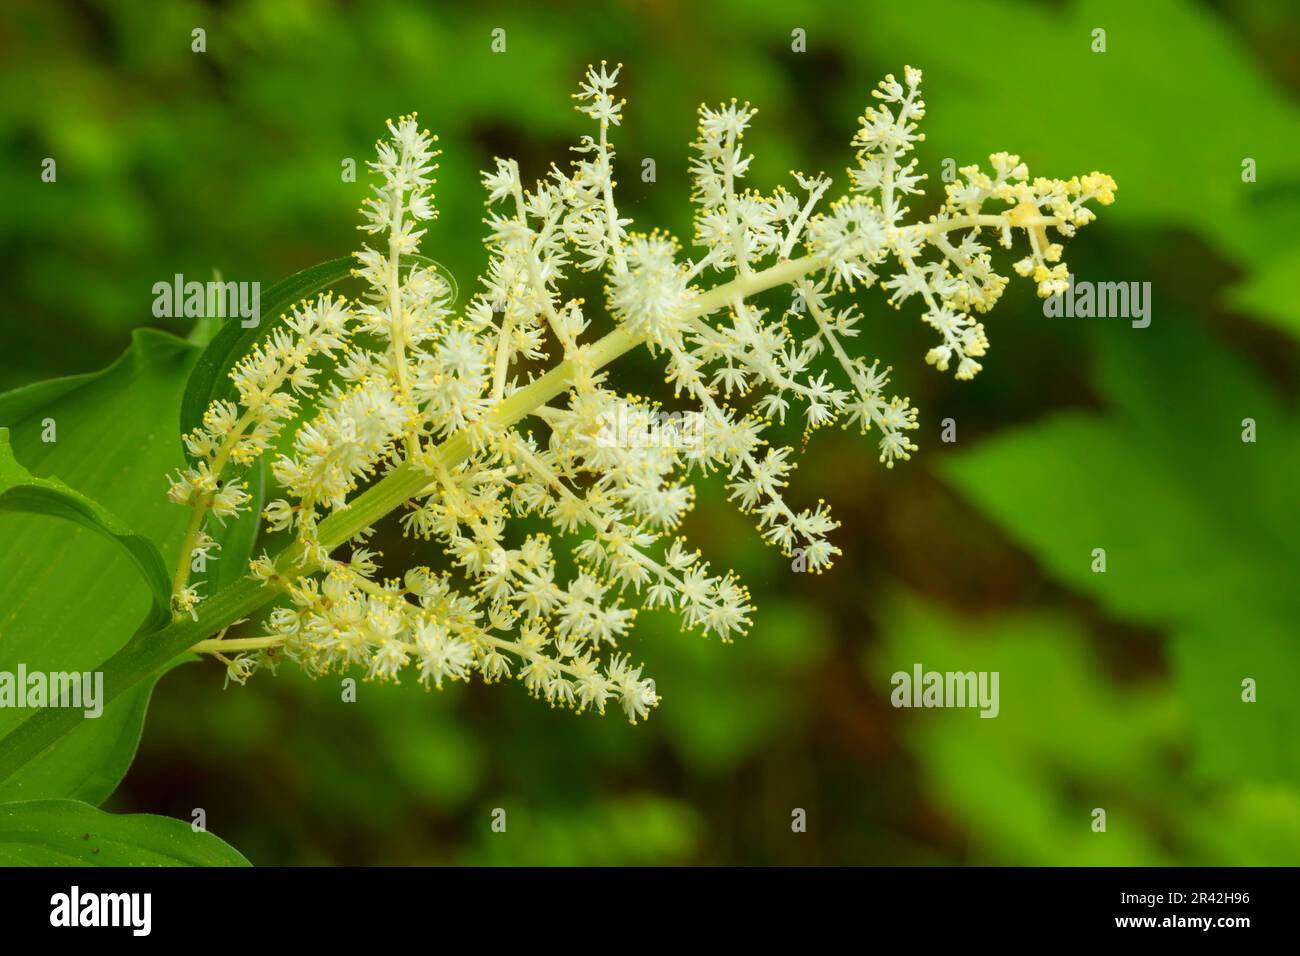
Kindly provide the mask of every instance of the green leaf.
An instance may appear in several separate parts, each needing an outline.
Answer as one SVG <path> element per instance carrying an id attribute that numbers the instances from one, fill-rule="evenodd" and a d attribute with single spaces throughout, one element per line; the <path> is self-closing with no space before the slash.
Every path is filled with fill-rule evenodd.
<path id="1" fill-rule="evenodd" d="M 1110 416 L 1062 412 L 1026 428 L 1007 432 L 947 462 L 946 472 L 956 485 L 1042 561 L 1052 576 L 1094 597 L 1115 614 L 1150 625 L 1191 624 L 1256 607 L 1278 617 L 1300 610 L 1292 579 L 1300 560 L 1300 516 L 1294 508 L 1294 477 L 1300 464 L 1300 421 L 1236 359 L 1189 320 L 1173 315 L 1141 332 L 1117 327 L 1099 336 L 1098 387 L 1111 403 Z M 1106 548 L 1107 571 L 1093 572 L 1092 549 Z M 1243 419 L 1256 423 L 1257 441 L 1242 441 Z"/>
<path id="2" fill-rule="evenodd" d="M 1295 337 L 1300 338 L 1300 246 L 1295 246 L 1273 259 L 1265 262 L 1249 273 L 1245 279 L 1228 293 L 1227 302 L 1230 306 L 1243 310 Z"/>
<path id="3" fill-rule="evenodd" d="M 842 13 L 828 4 L 821 15 L 880 61 L 926 67 L 926 134 L 931 176 L 941 156 L 953 156 L 959 165 L 980 161 L 999 149 L 1024 156 L 1033 175 L 1068 177 L 1095 169 L 1111 174 L 1120 186 L 1116 203 L 1101 214 L 1104 223 L 1186 229 L 1206 238 L 1219 252 L 1239 263 L 1266 261 L 1291 244 L 1300 195 L 1300 110 L 1220 9 L 1186 0 L 1152 0 L 1139 4 L 1088 2 L 1034 5 L 1004 1 L 980 4 L 980 16 L 964 18 L 961 44 L 944 31 L 917 27 L 949 14 L 952 0 L 924 0 L 907 4 L 860 4 Z M 1013 36 L 1017 70 L 989 68 L 988 51 L 1005 48 Z M 1260 183 L 1242 182 L 1242 158 L 1257 160 Z M 1092 30 L 1106 29 L 1106 52 L 1092 52 Z M 860 90 L 845 88 L 846 109 L 860 110 Z M 1195 93 L 1190 93 L 1184 66 L 1197 63 Z M 1213 136 L 1195 117 L 1212 117 Z"/>
<path id="4" fill-rule="evenodd" d="M 240 359 L 251 352 L 255 344 L 269 336 L 279 320 L 301 301 L 331 290 L 351 277 L 357 261 L 350 256 L 324 262 L 299 272 L 273 285 L 261 299 L 260 315 L 273 319 L 247 328 L 237 321 L 227 321 L 206 346 L 196 362 L 185 390 L 180 413 L 180 434 L 187 434 L 201 425 L 203 414 L 212 402 L 221 399 L 234 401 L 237 394 L 228 374 Z M 401 258 L 404 265 L 438 266 L 433 260 L 417 255 L 406 255 Z"/>
<path id="5" fill-rule="evenodd" d="M 0 804 L 0 864 L 11 866 L 249 866 L 248 861 L 237 851 L 211 833 L 194 831 L 190 824 L 170 818 L 146 814 L 113 815 L 75 800 L 43 800 Z"/>
<path id="6" fill-rule="evenodd" d="M 970 856 L 964 863 L 1002 865 L 1156 865 L 1171 862 L 1139 822 L 1158 809 L 1178 764 L 1168 751 L 1179 730 L 1176 702 L 1164 688 L 1123 689 L 1110 684 L 1078 626 L 1063 616 L 1042 613 L 964 622 L 904 592 L 889 599 L 879 613 L 884 640 L 871 650 L 867 662 L 870 684 L 881 698 L 891 697 L 894 673 L 912 675 L 917 664 L 926 672 L 996 672 L 999 676 L 997 717 L 983 718 L 978 708 L 896 709 L 902 740 L 921 765 L 923 782 L 932 802 L 969 828 Z M 1104 840 L 1089 827 L 1092 808 L 1105 806 L 1111 822 Z"/>
<path id="7" fill-rule="evenodd" d="M 197 350 L 181 340 L 156 331 L 138 331 L 129 350 L 107 370 L 60 383 L 46 383 L 0 396 L 0 425 L 7 427 L 11 449 L 32 476 L 54 480 L 97 502 L 161 551 L 163 570 L 154 567 L 147 585 L 137 569 L 119 559 L 120 544 L 85 526 L 49 521 L 46 516 L 0 513 L 0 666 L 10 669 L 19 662 L 45 670 L 86 670 L 100 663 L 134 634 L 158 599 L 178 547 L 186 519 L 186 510 L 167 502 L 165 474 L 184 463 L 172 439 L 170 420 Z M 0 730 L 18 723 L 15 711 L 0 711 Z"/>
<path id="8" fill-rule="evenodd" d="M 100 718 L 84 720 L 81 726 L 24 766 L 20 772 L 0 782 L 0 803 L 44 799 L 67 798 L 98 806 L 117 788 L 133 761 L 142 733 L 147 710 L 154 687 L 164 672 L 158 672 L 128 691 L 104 710 Z"/>
<path id="9" fill-rule="evenodd" d="M 10 444 L 8 428 L 0 427 L 0 510 L 57 517 L 85 527 L 117 543 L 137 569 L 151 590 L 153 601 L 151 624 L 160 625 L 169 619 L 170 581 L 163 558 L 151 540 L 135 532 L 119 518 L 97 503 L 56 478 L 35 478 L 16 461 Z"/>
<path id="10" fill-rule="evenodd" d="M 1223 690 L 1181 696 L 1165 677 L 1116 679 L 1103 664 L 1089 634 L 1063 613 L 1041 612 L 963 619 L 904 592 L 885 602 L 878 616 L 883 640 L 872 646 L 865 660 L 870 683 L 882 699 L 892 695 L 894 673 L 912 674 L 916 664 L 934 672 L 998 672 L 998 717 L 985 720 L 972 708 L 895 709 L 901 742 L 921 769 L 921 784 L 930 802 L 964 830 L 962 863 L 1005 865 L 1162 865 L 1179 861 L 1196 865 L 1295 865 L 1300 799 L 1295 791 L 1227 776 L 1219 787 L 1198 786 L 1192 755 L 1202 751 L 1197 715 L 1215 712 L 1204 704 Z M 1108 826 L 1104 836 L 1091 830 L 1093 809 L 1105 808 Z"/>
<path id="11" fill-rule="evenodd" d="M 92 671 L 135 635 L 143 620 L 157 611 L 159 587 L 166 587 L 166 568 L 176 556 L 187 513 L 165 499 L 165 473 L 184 464 L 173 440 L 174 414 L 197 348 L 162 332 L 138 331 L 124 356 L 102 372 L 45 382 L 0 395 L 0 425 L 44 498 L 60 495 L 93 500 L 161 552 L 163 585 L 153 556 L 153 588 L 121 555 L 123 544 L 99 528 L 0 510 L 0 671 L 15 672 L 22 663 L 29 671 Z M 70 797 L 98 804 L 107 796 L 129 768 L 141 731 L 152 684 L 166 668 L 157 669 L 152 679 L 123 693 L 98 719 L 79 719 L 76 728 L 0 784 L 3 799 Z M 33 714 L 16 708 L 0 708 L 0 737 Z"/>
<path id="12" fill-rule="evenodd" d="M 1300 703 L 1289 689 L 1300 683 L 1294 621 L 1300 610 L 1293 570 L 1300 565 L 1300 516 L 1294 507 L 1295 475 L 1300 472 L 1300 420 L 1229 352 L 1190 321 L 1173 315 L 1143 331 L 1113 326 L 1099 332 L 1098 390 L 1109 399 L 1110 415 L 1066 413 L 999 436 L 947 462 L 946 474 L 961 491 L 1039 560 L 1049 576 L 1089 596 L 1114 616 L 1171 631 L 1171 657 L 1197 740 L 1196 765 L 1203 774 L 1221 779 L 1300 782 L 1300 747 L 1293 730 L 1300 722 Z M 1261 690 L 1256 704 L 1241 701 L 1242 680 L 1252 678 Z M 1245 419 L 1255 422 L 1256 441 L 1242 441 Z M 1105 572 L 1094 571 L 1094 549 L 1105 549 Z"/>

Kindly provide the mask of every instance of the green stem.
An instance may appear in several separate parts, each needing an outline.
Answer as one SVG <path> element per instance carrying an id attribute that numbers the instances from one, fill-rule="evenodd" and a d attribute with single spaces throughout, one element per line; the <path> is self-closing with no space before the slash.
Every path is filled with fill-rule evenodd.
<path id="1" fill-rule="evenodd" d="M 207 505 L 203 503 L 197 503 L 192 506 L 191 516 L 182 542 L 179 561 L 173 580 L 172 591 L 173 596 L 180 594 L 187 584 L 192 561 L 194 548 L 201 528 Z"/>
<path id="2" fill-rule="evenodd" d="M 105 705 L 149 676 L 166 669 L 172 661 L 212 635 L 249 616 L 284 592 L 279 585 L 285 579 L 293 579 L 313 569 L 297 542 L 280 553 L 276 560 L 277 577 L 265 583 L 245 576 L 198 605 L 196 618 L 184 617 L 153 633 L 138 633 L 98 669 L 103 673 Z M 425 490 L 434 479 L 429 468 L 410 458 L 319 524 L 318 539 L 326 551 L 334 549 Z M 83 719 L 79 711 L 68 708 L 41 708 L 0 741 L 0 780 L 6 779 L 71 730 Z M 700 294 L 689 318 L 707 315 L 729 304 L 734 297 L 742 298 L 792 282 L 822 266 L 822 262 L 812 257 L 782 261 L 765 270 L 740 277 Z M 500 403 L 489 416 L 493 427 L 506 429 L 569 388 L 574 370 L 570 360 L 565 360 Z M 601 368 L 636 347 L 642 341 L 620 327 L 583 349 L 589 365 Z M 443 468 L 453 468 L 471 455 L 472 447 L 467 433 L 458 431 L 430 453 Z"/>
<path id="3" fill-rule="evenodd" d="M 201 641 L 189 648 L 190 653 L 209 653 L 238 652 L 263 649 L 283 644 L 287 639 L 285 635 L 229 639 L 217 638 Z"/>

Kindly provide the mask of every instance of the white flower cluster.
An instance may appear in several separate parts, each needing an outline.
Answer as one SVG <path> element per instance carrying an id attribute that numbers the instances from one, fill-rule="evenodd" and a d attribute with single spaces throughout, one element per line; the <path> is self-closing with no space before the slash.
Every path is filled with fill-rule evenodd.
<path id="1" fill-rule="evenodd" d="M 171 498 L 194 508 L 191 541 L 208 545 L 203 516 L 228 517 L 248 503 L 239 481 L 223 475 L 264 453 L 315 381 L 314 359 L 332 363 L 332 373 L 271 470 L 283 493 L 264 508 L 270 529 L 294 531 L 305 574 L 264 556 L 253 562 L 253 576 L 282 589 L 288 602 L 270 612 L 263 637 L 230 641 L 229 674 L 242 682 L 257 666 L 288 657 L 315 675 L 356 666 L 373 679 L 397 679 L 410 666 L 432 687 L 478 672 L 486 682 L 512 676 L 551 704 L 601 711 L 615 701 L 634 723 L 659 702 L 655 685 L 617 649 L 641 608 L 669 608 L 688 627 L 729 641 L 751 624 L 750 594 L 730 571 L 716 571 L 678 532 L 694 502 L 693 475 L 721 472 L 736 505 L 755 517 L 762 536 L 820 573 L 840 551 L 828 538 L 837 525 L 822 502 L 803 508 L 786 500 L 796 452 L 765 440 L 768 424 L 799 413 L 807 433 L 834 423 L 877 431 L 880 459 L 889 467 L 915 450 L 916 409 L 888 392 L 888 370 L 852 350 L 862 316 L 843 294 L 878 282 L 894 305 L 920 295 L 926 320 L 942 337 L 926 360 L 970 379 L 989 344 L 973 314 L 988 311 L 1006 286 L 981 238 L 990 229 L 1007 247 L 1023 231 L 1030 250 L 1015 270 L 1034 277 L 1043 296 L 1056 291 L 1066 272 L 1048 228 L 1067 236 L 1092 217 L 1086 201 L 1111 202 L 1115 184 L 1101 173 L 1067 181 L 1033 179 L 1014 155 L 991 156 L 992 176 L 967 166 L 939 212 L 924 221 L 904 221 L 924 178 L 911 155 L 925 111 L 917 69 L 883 80 L 853 142 L 857 150 L 848 193 L 819 211 L 832 180 L 795 173 L 799 194 L 742 187 L 751 162 L 742 140 L 756 112 L 745 103 L 702 108 L 692 170 L 696 208 L 692 258 L 669 234 L 630 232 L 614 201 L 612 133 L 624 106 L 613 94 L 619 70 L 590 68 L 576 98 L 598 131 L 581 139 L 576 162 L 525 189 L 517 163 L 500 159 L 485 176 L 489 261 L 478 293 L 453 316 L 447 286 L 433 268 L 403 266 L 402 257 L 418 251 L 432 208 L 433 139 L 409 116 L 393 122 L 372 166 L 381 181 L 363 207 L 365 232 L 387 238 L 387 249 L 362 248 L 356 273 L 369 287 L 358 303 L 327 295 L 300 308 L 233 372 L 241 404 L 215 403 L 187 445 L 196 463 L 174 480 Z M 318 537 L 322 519 L 351 509 L 359 491 L 415 469 L 421 477 L 399 520 L 409 538 L 439 545 L 439 559 L 392 577 L 381 572 L 367 526 L 348 539 L 345 559 Z M 603 367 L 638 344 L 660 359 L 680 410 L 621 391 Z M 601 273 L 611 322 L 563 287 L 575 271 Z M 178 570 L 176 612 L 191 614 L 199 598 Z M 629 440 L 670 414 L 682 424 L 655 441 Z M 784 309 L 754 298 L 778 287 L 788 290 Z M 523 535 L 521 518 L 550 525 L 550 532 Z M 565 581 L 557 567 L 557 550 L 575 567 Z"/>

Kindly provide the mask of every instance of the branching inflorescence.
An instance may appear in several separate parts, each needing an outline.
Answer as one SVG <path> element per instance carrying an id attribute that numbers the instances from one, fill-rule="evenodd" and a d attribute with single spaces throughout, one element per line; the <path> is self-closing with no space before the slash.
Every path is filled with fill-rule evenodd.
<path id="1" fill-rule="evenodd" d="M 795 452 L 764 441 L 767 425 L 800 414 L 807 432 L 834 423 L 876 433 L 880 459 L 889 468 L 915 450 L 916 409 L 888 391 L 889 370 L 854 353 L 862 316 L 843 294 L 878 284 L 896 307 L 914 296 L 939 339 L 926 361 L 962 380 L 975 376 L 989 344 L 978 316 L 996 304 L 1008 280 L 996 272 L 985 239 L 990 232 L 1007 248 L 1023 233 L 1028 251 L 1013 267 L 1047 296 L 1064 289 L 1068 272 L 1049 230 L 1066 237 L 1095 217 L 1086 202 L 1112 202 L 1115 183 L 1099 172 L 1068 180 L 1032 179 L 1016 155 L 994 154 L 989 172 L 965 166 L 938 213 L 923 221 L 905 221 L 924 178 L 911 155 L 925 111 L 918 69 L 880 82 L 855 138 L 848 193 L 821 209 L 832 180 L 794 173 L 798 193 L 741 188 L 750 163 L 742 139 L 756 112 L 745 103 L 702 108 L 693 162 L 695 233 L 689 256 L 669 234 L 630 232 L 615 203 L 611 130 L 621 122 L 616 76 L 603 65 L 589 70 L 575 99 L 599 131 L 580 140 L 570 172 L 556 168 L 526 191 L 516 162 L 501 160 L 486 174 L 490 261 L 476 296 L 454 313 L 449 286 L 434 268 L 401 261 L 418 250 L 433 208 L 434 139 L 410 116 L 391 123 L 371 168 L 381 180 L 363 206 L 363 229 L 381 248 L 363 245 L 356 272 L 368 290 L 358 302 L 327 294 L 301 304 L 231 371 L 239 402 L 216 401 L 186 442 L 193 464 L 172 480 L 170 498 L 193 509 L 172 598 L 177 616 L 191 614 L 202 597 L 188 576 L 192 551 L 216 547 L 205 527 L 250 507 L 240 471 L 274 447 L 271 472 L 281 492 L 262 513 L 270 529 L 295 533 L 297 562 L 257 557 L 251 574 L 285 593 L 256 637 L 207 640 L 195 649 L 217 654 L 241 683 L 258 667 L 288 658 L 315 675 L 355 667 L 382 681 L 413 667 L 426 687 L 478 673 L 488 682 L 512 676 L 549 703 L 599 711 L 616 701 L 634 723 L 659 702 L 654 685 L 617 647 L 641 608 L 671 608 L 688 627 L 729 641 L 751 624 L 750 594 L 731 571 L 717 571 L 677 533 L 694 500 L 693 475 L 722 472 L 731 497 L 771 543 L 820 572 L 840 553 L 828 536 L 837 526 L 824 504 L 804 508 L 785 499 Z M 398 472 L 419 475 L 399 517 L 406 536 L 441 545 L 440 565 L 385 573 L 363 526 L 343 542 L 323 542 L 318 532 L 325 517 L 349 509 L 361 489 Z M 662 363 L 680 412 L 619 390 L 604 366 L 641 343 Z M 602 273 L 613 331 L 593 341 L 590 304 L 560 291 L 573 271 Z M 780 287 L 790 295 L 780 315 L 754 302 L 755 295 Z M 574 554 L 578 568 L 568 580 L 557 579 L 556 547 Z M 548 522 L 554 534 L 517 532 L 523 518 Z"/>

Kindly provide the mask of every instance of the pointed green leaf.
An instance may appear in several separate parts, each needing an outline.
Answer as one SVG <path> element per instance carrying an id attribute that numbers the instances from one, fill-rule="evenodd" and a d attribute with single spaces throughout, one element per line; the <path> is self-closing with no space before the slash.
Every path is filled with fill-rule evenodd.
<path id="1" fill-rule="evenodd" d="M 190 824 L 170 818 L 146 814 L 114 815 L 75 800 L 47 800 L 0 804 L 0 866 L 249 866 L 248 861 L 237 851 L 211 833 L 195 831 Z"/>
<path id="2" fill-rule="evenodd" d="M 0 670 L 92 671 L 127 642 L 158 604 L 157 589 L 167 587 L 188 512 L 166 500 L 165 474 L 184 464 L 172 431 L 182 390 L 198 348 L 179 339 L 157 331 L 140 331 L 120 360 L 101 372 L 43 382 L 0 395 L 0 426 L 7 428 L 14 455 L 47 500 L 54 490 L 94 501 L 162 553 L 163 572 L 154 567 L 152 589 L 131 562 L 122 560 L 122 543 L 83 524 L 0 510 Z M 165 667 L 109 704 L 98 719 L 79 719 L 76 728 L 0 784 L 0 801 L 71 797 L 97 805 L 112 791 L 128 769 L 138 743 L 151 687 Z M 219 562 L 208 566 L 234 577 L 246 563 L 256 516 L 248 515 L 212 531 L 224 543 Z M 0 738 L 33 714 L 29 709 L 1 708 Z"/>
<path id="3" fill-rule="evenodd" d="M 1113 616 L 1170 631 L 1170 655 L 1198 742 L 1196 765 L 1204 774 L 1221 780 L 1300 781 L 1299 702 L 1284 690 L 1300 682 L 1294 624 L 1300 605 L 1293 579 L 1300 562 L 1300 517 L 1295 508 L 1295 476 L 1300 468 L 1300 417 L 1225 347 L 1186 317 L 1171 315 L 1139 333 L 1124 327 L 1098 331 L 1097 386 L 1110 405 L 1109 414 L 1063 412 L 1026 427 L 1006 431 L 945 463 L 945 476 L 1013 539 L 1036 557 L 1048 575 L 1091 598 Z M 1243 679 L 1273 690 L 1250 704 L 1241 699 Z M 1248 418 L 1256 428 L 1255 440 L 1244 440 Z M 1106 567 L 1094 563 L 1095 549 L 1105 550 Z"/>

